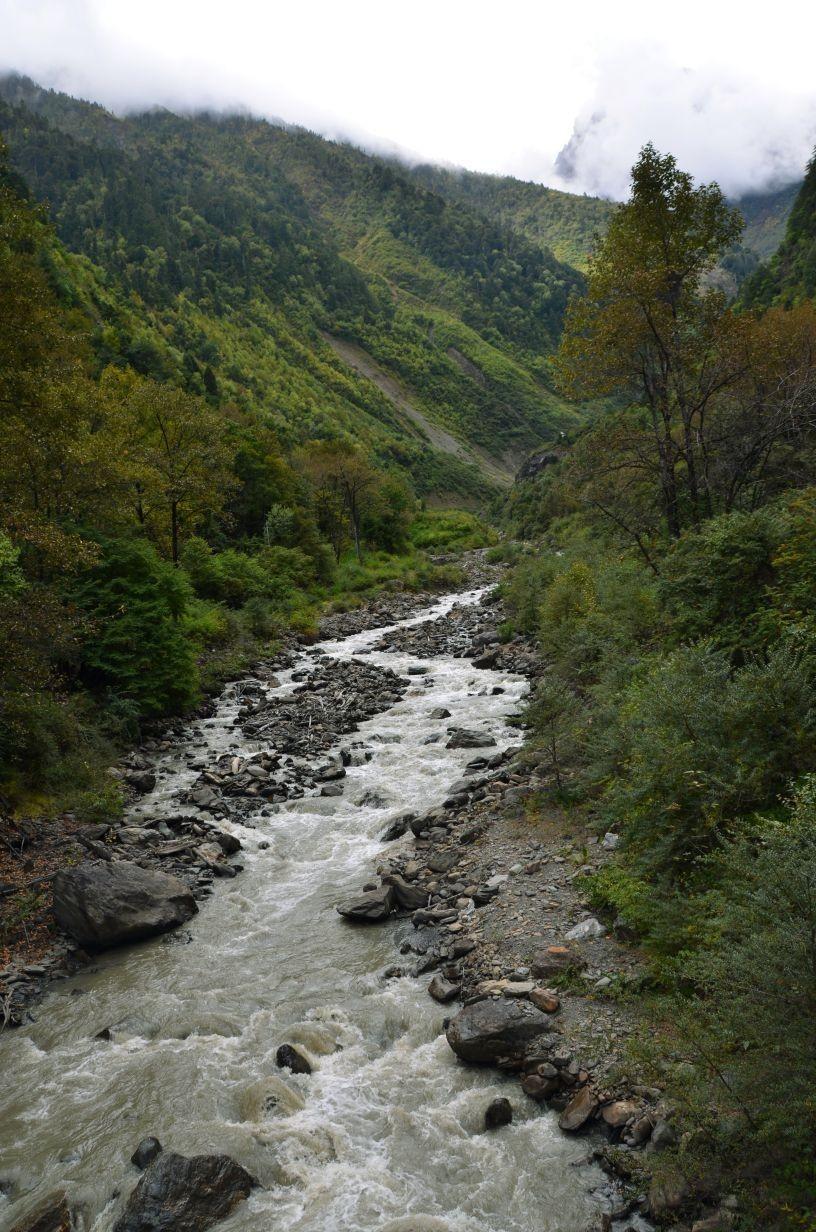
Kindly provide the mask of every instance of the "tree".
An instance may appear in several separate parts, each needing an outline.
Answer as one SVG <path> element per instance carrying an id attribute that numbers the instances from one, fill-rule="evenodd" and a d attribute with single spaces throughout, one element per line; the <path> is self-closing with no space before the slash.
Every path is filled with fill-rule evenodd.
<path id="1" fill-rule="evenodd" d="M 302 455 L 304 468 L 311 481 L 319 503 L 325 505 L 325 512 L 331 519 L 339 505 L 345 512 L 351 532 L 358 561 L 362 562 L 361 526 L 364 514 L 371 505 L 378 483 L 377 471 L 355 445 L 342 441 L 313 442 Z M 335 536 L 332 540 L 339 560 L 339 542 Z"/>
<path id="2" fill-rule="evenodd" d="M 707 287 L 705 280 L 720 255 L 736 241 L 743 227 L 739 212 L 730 208 L 717 184 L 694 186 L 691 176 L 679 170 L 672 155 L 662 156 L 650 145 L 645 146 L 633 170 L 631 199 L 614 213 L 607 234 L 590 263 L 586 296 L 571 300 L 556 366 L 560 382 L 567 394 L 583 398 L 616 397 L 630 406 L 618 452 L 598 458 L 599 470 L 642 470 L 656 484 L 666 527 L 673 537 L 711 512 L 707 457 L 708 415 L 713 399 L 741 373 L 734 346 L 728 346 L 736 323 L 720 292 Z"/>
<path id="3" fill-rule="evenodd" d="M 137 520 L 162 543 L 168 543 L 171 560 L 178 564 L 182 530 L 192 532 L 207 515 L 220 513 L 236 480 L 232 468 L 233 450 L 227 438 L 227 426 L 223 418 L 203 401 L 179 389 L 110 371 L 105 374 L 102 385 L 112 394 L 118 390 L 122 399 L 121 435 L 123 452 L 128 457 L 134 510 Z"/>

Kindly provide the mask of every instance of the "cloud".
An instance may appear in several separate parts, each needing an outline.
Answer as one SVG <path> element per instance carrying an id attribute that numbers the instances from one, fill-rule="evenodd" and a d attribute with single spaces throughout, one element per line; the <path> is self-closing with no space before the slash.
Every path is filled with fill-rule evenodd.
<path id="1" fill-rule="evenodd" d="M 375 0 L 309 0 L 297 6 L 281 0 L 108 0 L 0 0 L 0 70 L 17 69 L 40 82 L 123 112 L 162 104 L 176 110 L 242 110 L 308 127 L 379 152 L 526 178 L 566 189 L 620 198 L 627 194 L 629 170 L 646 140 L 676 155 L 681 165 L 703 180 L 717 179 L 733 196 L 800 178 L 816 137 L 816 88 L 812 75 L 812 42 L 793 0 L 777 0 L 773 22 L 758 21 L 760 0 L 743 0 L 742 22 L 709 0 L 687 0 L 682 22 L 649 0 L 584 0 L 579 9 L 532 0 L 507 0 L 498 12 L 492 0 L 414 0 L 409 7 Z M 653 31 L 653 43 L 633 43 L 632 32 Z"/>
<path id="2" fill-rule="evenodd" d="M 717 180 L 730 197 L 738 197 L 752 191 L 775 188 L 800 178 L 816 139 L 816 98 L 787 93 L 722 68 L 690 69 L 674 64 L 661 49 L 651 46 L 619 52 L 602 62 L 594 94 L 577 119 L 572 135 L 557 156 L 551 170 L 564 187 L 620 199 L 628 194 L 628 173 L 640 149 L 649 140 L 662 152 L 673 152 L 681 167 L 702 181 Z"/>

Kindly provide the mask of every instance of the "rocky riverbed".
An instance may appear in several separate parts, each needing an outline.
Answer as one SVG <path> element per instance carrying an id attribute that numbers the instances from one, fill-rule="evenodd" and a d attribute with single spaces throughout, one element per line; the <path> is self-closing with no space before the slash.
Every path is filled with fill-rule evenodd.
<path id="1" fill-rule="evenodd" d="M 182 1203 L 189 1176 L 222 1176 L 237 1159 L 236 1228 L 266 1227 L 272 1211 L 280 1228 L 471 1232 L 584 1231 L 589 1227 L 643 1228 L 648 1201 L 607 1181 L 597 1166 L 647 1175 L 650 1158 L 672 1139 L 671 1113 L 658 1090 L 624 1083 L 617 1070 L 622 1047 L 637 1023 L 633 1002 L 618 995 L 640 975 L 636 956 L 583 903 L 581 877 L 609 857 L 615 838 L 575 833 L 545 804 L 549 768 L 506 724 L 542 667 L 529 644 L 499 641 L 501 606 L 488 592 L 440 604 L 427 620 L 389 608 L 325 630 L 334 640 L 284 654 L 226 690 L 216 706 L 182 731 L 168 731 L 116 767 L 133 799 L 123 824 L 67 831 L 69 875 L 55 883 L 54 904 L 67 929 L 50 960 L 6 973 L 6 1002 L 20 1021 L 25 1063 L 12 1085 L 1 1187 L 15 1219 L 59 1185 L 55 1203 L 88 1232 L 140 1226 L 142 1198 L 163 1185 Z M 51 973 L 63 977 L 71 965 L 86 973 L 36 1007 L 31 998 Z M 161 1154 L 133 1154 L 138 1136 L 167 1143 Z M 651 1210 L 669 1214 L 674 1196 L 652 1189 Z M 108 949 L 156 933 L 167 944 Z M 67 1132 L 78 1144 L 75 1158 L 58 1145 Z M 495 570 L 479 560 L 479 582 L 495 580 Z M 134 1166 L 147 1167 L 141 1187 L 127 1177 Z M 115 932 L 130 911 L 135 933 Z M 104 902 L 125 904 L 106 920 Z M 60 1095 L 65 1074 L 78 1094 Z M 388 628 L 387 615 L 411 622 Z"/>

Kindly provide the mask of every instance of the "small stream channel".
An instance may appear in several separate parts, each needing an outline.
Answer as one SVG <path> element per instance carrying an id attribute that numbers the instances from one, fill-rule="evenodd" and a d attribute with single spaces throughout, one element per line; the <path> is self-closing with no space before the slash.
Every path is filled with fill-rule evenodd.
<path id="1" fill-rule="evenodd" d="M 603 1179 L 594 1166 L 575 1166 L 587 1156 L 587 1143 L 561 1135 L 554 1120 L 493 1071 L 470 1070 L 456 1061 L 442 1033 L 443 1010 L 426 995 L 427 978 L 381 979 L 411 921 L 368 927 L 349 927 L 334 911 L 335 902 L 360 888 L 382 848 L 378 837 L 396 811 L 423 812 L 441 802 L 473 753 L 423 742 L 430 732 L 450 724 L 489 730 L 501 749 L 518 739 L 505 720 L 526 690 L 525 681 L 475 669 L 467 660 L 436 656 L 401 701 L 341 741 L 345 745 L 360 742 L 374 752 L 370 762 L 349 768 L 342 798 L 306 798 L 254 819 L 254 827 L 225 823 L 243 842 L 243 874 L 218 886 L 187 930 L 177 936 L 104 955 L 89 972 L 58 985 L 34 1011 L 37 1021 L 0 1037 L 0 1179 L 11 1179 L 26 1199 L 10 1205 L 0 1197 L 0 1227 L 8 1228 L 31 1201 L 62 1187 L 85 1212 L 85 1232 L 108 1232 L 139 1175 L 128 1161 L 137 1141 L 150 1133 L 180 1153 L 226 1152 L 243 1164 L 263 1185 L 221 1225 L 222 1232 L 583 1232 L 598 1212 L 589 1190 Z M 254 752 L 234 726 L 241 687 L 228 686 L 212 718 L 192 724 L 185 739 L 159 762 L 159 783 L 135 810 L 154 816 L 178 808 L 178 796 L 196 776 L 189 763 L 227 750 Z M 315 1061 L 313 1075 L 293 1077 L 274 1063 L 281 1042 L 302 1043 Z M 492 1096 L 509 1093 L 517 1113 L 512 1125 L 490 1135 L 482 1132 L 484 1109 Z M 379 629 L 321 645 L 319 650 L 341 659 L 367 653 L 384 631 Z M 404 625 L 442 614 L 456 602 L 477 602 L 481 591 L 447 598 Z M 370 660 L 405 674 L 413 655 L 373 652 Z M 372 790 L 389 802 L 387 808 L 357 804 Z M 453 716 L 440 722 L 428 717 L 440 705 Z M 290 672 L 283 672 L 280 692 L 291 691 Z M 110 1042 L 93 1038 L 105 1027 L 113 1028 Z"/>

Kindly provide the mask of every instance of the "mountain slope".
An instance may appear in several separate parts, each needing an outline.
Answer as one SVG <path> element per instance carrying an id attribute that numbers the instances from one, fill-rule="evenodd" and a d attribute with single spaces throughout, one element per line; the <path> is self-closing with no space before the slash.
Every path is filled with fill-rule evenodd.
<path id="1" fill-rule="evenodd" d="M 422 165 L 414 168 L 412 174 L 425 186 L 449 200 L 460 202 L 482 213 L 499 225 L 519 232 L 535 243 L 551 249 L 559 259 L 585 271 L 595 237 L 604 233 L 616 203 L 604 199 L 561 192 L 536 183 L 519 181 L 513 178 Z M 733 288 L 761 260 L 767 259 L 782 241 L 788 216 L 800 185 L 793 184 L 770 192 L 747 195 L 734 202 L 743 214 L 745 228 L 740 246 L 725 260 L 724 267 L 733 277 Z"/>
<path id="2" fill-rule="evenodd" d="M 64 269 L 65 293 L 83 302 L 95 323 L 93 339 L 100 363 L 128 361 L 139 370 L 258 414 L 291 446 L 312 436 L 348 435 L 362 440 L 384 459 L 410 470 L 420 494 L 455 493 L 472 502 L 501 481 L 528 450 L 553 437 L 574 417 L 548 385 L 546 358 L 557 342 L 568 294 L 581 285 L 580 275 L 540 246 L 459 203 L 445 200 L 385 161 L 305 132 L 243 117 L 176 116 L 164 111 L 120 119 L 99 108 L 12 77 L 0 81 L 0 128 L 10 145 L 13 164 L 39 200 L 47 202 L 62 241 L 75 256 Z M 402 390 L 418 417 L 345 359 L 327 336 L 357 346 Z M 435 442 L 423 423 L 439 426 Z M 440 445 L 453 439 L 464 448 Z"/>
<path id="3" fill-rule="evenodd" d="M 816 154 L 814 154 L 788 217 L 785 235 L 780 246 L 768 262 L 755 271 L 743 289 L 743 303 L 753 307 L 765 307 L 777 303 L 788 305 L 816 296 Z"/>

